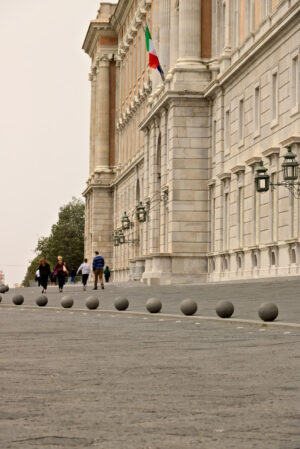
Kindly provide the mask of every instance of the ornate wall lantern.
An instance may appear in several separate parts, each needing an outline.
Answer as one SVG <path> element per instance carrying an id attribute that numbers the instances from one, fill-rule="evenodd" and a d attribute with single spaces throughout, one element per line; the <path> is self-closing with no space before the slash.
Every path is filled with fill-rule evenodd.
<path id="1" fill-rule="evenodd" d="M 267 172 L 267 169 L 263 166 L 263 162 L 261 160 L 260 163 L 259 168 L 257 168 L 255 176 L 255 181 L 256 191 L 259 192 L 265 192 L 269 190 L 270 180 L 270 178 Z"/>
<path id="2" fill-rule="evenodd" d="M 127 211 L 125 211 L 121 220 L 122 225 L 122 229 L 124 230 L 128 230 L 131 227 L 132 223 L 131 223 L 129 218 L 126 212 Z"/>
<path id="3" fill-rule="evenodd" d="M 268 191 L 270 186 L 273 191 L 276 186 L 283 186 L 287 188 L 292 194 L 296 198 L 300 198 L 300 182 L 295 182 L 298 178 L 298 170 L 299 164 L 296 160 L 296 155 L 291 151 L 291 147 L 289 145 L 287 148 L 287 153 L 283 157 L 284 160 L 282 164 L 283 180 L 282 182 L 272 183 L 268 174 L 267 173 L 267 169 L 263 167 L 264 166 L 261 160 L 260 165 L 256 171 L 255 178 L 255 185 L 257 192 L 263 192 Z"/>
<path id="4" fill-rule="evenodd" d="M 120 230 L 118 235 L 119 241 L 120 244 L 124 244 L 125 242 L 125 238 L 124 234 L 122 230 Z"/>
<path id="5" fill-rule="evenodd" d="M 295 162 L 296 155 L 292 152 L 291 147 L 287 147 L 288 151 L 287 152 L 283 157 L 284 158 L 284 162 L 282 164 L 283 177 L 284 181 L 295 181 L 298 177 L 298 170 L 299 164 L 296 160 Z"/>
<path id="6" fill-rule="evenodd" d="M 142 223 L 146 221 L 146 217 L 147 213 L 145 207 L 141 201 L 137 207 L 136 211 L 136 215 L 138 222 Z"/>
<path id="7" fill-rule="evenodd" d="M 119 236 L 117 232 L 113 233 L 113 244 L 115 247 L 119 246 L 120 242 Z"/>

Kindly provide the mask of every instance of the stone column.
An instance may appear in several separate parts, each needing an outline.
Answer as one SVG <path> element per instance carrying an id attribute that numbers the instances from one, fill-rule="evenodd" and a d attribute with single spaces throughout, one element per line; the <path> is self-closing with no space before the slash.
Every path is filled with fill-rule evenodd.
<path id="1" fill-rule="evenodd" d="M 120 76 L 120 69 L 121 63 L 120 59 L 117 59 L 116 64 L 116 116 L 115 131 L 116 129 L 115 136 L 115 166 L 118 166 L 119 162 L 119 133 L 118 120 L 120 116 L 120 90 L 121 86 L 120 85 L 121 81 Z"/>
<path id="2" fill-rule="evenodd" d="M 159 21 L 159 57 L 162 68 L 165 74 L 166 74 L 169 69 L 170 49 L 170 0 L 160 0 Z"/>
<path id="3" fill-rule="evenodd" d="M 179 52 L 178 65 L 188 65 L 200 63 L 201 51 L 201 0 L 180 0 L 179 5 Z"/>
<path id="4" fill-rule="evenodd" d="M 176 62 L 178 58 L 179 33 L 179 13 L 178 0 L 171 0 L 170 23 L 170 35 L 172 38 L 172 42 L 170 46 L 170 69 L 172 70 L 175 66 Z"/>
<path id="5" fill-rule="evenodd" d="M 95 164 L 95 126 L 96 92 L 96 74 L 94 70 L 93 70 L 91 74 L 89 75 L 89 79 L 91 82 L 91 99 L 90 120 L 90 149 L 89 170 L 89 174 L 91 175 L 93 173 Z"/>
<path id="6" fill-rule="evenodd" d="M 95 167 L 96 171 L 103 167 L 105 168 L 109 168 L 109 66 L 110 64 L 108 58 L 104 56 L 100 60 L 98 64 L 96 88 L 96 96 L 97 100 L 96 107 L 95 132 Z"/>

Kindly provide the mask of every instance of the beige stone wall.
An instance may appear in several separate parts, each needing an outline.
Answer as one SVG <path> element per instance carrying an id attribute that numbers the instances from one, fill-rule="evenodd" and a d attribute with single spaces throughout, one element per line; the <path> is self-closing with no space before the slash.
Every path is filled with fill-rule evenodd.
<path id="1" fill-rule="evenodd" d="M 285 141 L 290 138 L 293 143 L 293 151 L 299 156 L 300 147 L 298 142 L 300 126 L 299 114 L 291 106 L 297 102 L 292 97 L 291 74 L 292 60 L 299 51 L 300 37 L 299 23 L 295 17 L 288 29 L 274 38 L 271 46 L 255 53 L 255 58 L 238 71 L 234 72 L 215 94 L 212 109 L 212 121 L 216 126 L 215 152 L 212 162 L 211 191 L 210 207 L 216 222 L 211 227 L 213 242 L 209 267 L 209 279 L 214 280 L 259 276 L 284 275 L 298 272 L 300 261 L 297 257 L 300 228 L 299 202 L 285 187 L 278 187 L 274 190 L 261 194 L 255 193 L 254 182 L 255 169 L 259 160 L 263 160 L 274 182 L 282 181 L 281 165 L 283 154 L 287 152 L 284 147 Z M 278 101 L 274 105 L 274 76 L 276 76 Z M 228 193 L 229 210 L 226 216 L 226 195 Z M 243 120 L 240 115 L 240 106 L 243 101 Z M 239 136 L 241 125 L 243 129 L 243 137 Z M 229 125 L 225 122 L 229 116 Z M 226 133 L 229 140 L 226 145 Z M 293 250 L 296 254 L 296 263 L 294 257 Z"/>

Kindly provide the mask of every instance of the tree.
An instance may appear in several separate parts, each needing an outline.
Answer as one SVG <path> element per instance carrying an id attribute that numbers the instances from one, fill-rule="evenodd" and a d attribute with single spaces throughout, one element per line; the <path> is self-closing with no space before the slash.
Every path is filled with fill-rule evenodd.
<path id="1" fill-rule="evenodd" d="M 33 260 L 28 268 L 24 281 L 24 285 L 29 285 L 29 279 L 34 279 L 34 276 L 28 279 L 28 275 L 32 276 L 32 264 L 36 263 L 40 257 L 45 256 L 50 264 L 51 268 L 53 268 L 57 262 L 57 256 L 62 256 L 69 269 L 73 267 L 77 268 L 82 262 L 84 255 L 84 212 L 85 208 L 84 203 L 80 200 L 72 197 L 72 201 L 60 208 L 57 223 L 52 226 L 49 237 L 41 237 L 38 241 L 35 251 L 37 257 Z M 36 268 L 34 274 L 38 266 L 35 265 Z"/>

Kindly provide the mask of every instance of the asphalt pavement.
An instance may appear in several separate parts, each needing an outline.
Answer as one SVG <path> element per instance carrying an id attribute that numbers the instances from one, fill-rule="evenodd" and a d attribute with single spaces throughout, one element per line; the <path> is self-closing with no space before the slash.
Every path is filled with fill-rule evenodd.
<path id="1" fill-rule="evenodd" d="M 38 287 L 11 290 L 3 295 L 0 309 L 0 449 L 96 448 L 101 449 L 300 449 L 300 403 L 299 398 L 300 328 L 266 327 L 262 322 L 255 325 L 221 320 L 217 322 L 204 319 L 215 316 L 216 301 L 229 298 L 235 305 L 234 318 L 244 320 L 257 320 L 257 307 L 264 301 L 274 301 L 279 307 L 278 323 L 300 323 L 299 277 L 253 282 L 244 282 L 179 286 L 148 287 L 138 283 L 106 284 L 104 290 L 82 292 L 81 286 L 67 286 L 61 295 L 56 286 L 48 289 L 48 305 L 43 309 L 35 305 L 35 299 L 41 293 Z M 198 313 L 191 319 L 184 317 L 179 310 L 180 302 L 188 296 L 198 302 Z M 150 297 L 159 297 L 163 304 L 162 314 L 151 315 L 145 310 L 145 302 Z M 126 296 L 130 302 L 128 312 L 117 313 L 112 305 L 116 296 Z M 85 298 L 96 293 L 101 305 L 97 311 L 88 311 L 85 307 Z M 74 297 L 73 309 L 61 309 L 60 300 L 65 293 Z M 12 305 L 12 297 L 18 293 L 23 294 L 25 299 L 23 306 Z"/>

